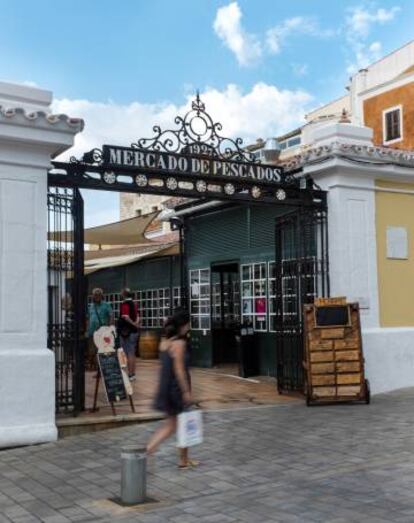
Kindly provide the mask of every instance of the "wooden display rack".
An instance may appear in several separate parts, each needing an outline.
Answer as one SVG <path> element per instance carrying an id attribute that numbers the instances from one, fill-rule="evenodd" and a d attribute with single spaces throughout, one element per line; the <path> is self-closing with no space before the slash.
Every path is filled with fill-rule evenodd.
<path id="1" fill-rule="evenodd" d="M 365 379 L 359 309 L 358 303 L 347 303 L 345 298 L 317 298 L 314 304 L 304 306 L 305 359 L 304 364 L 306 375 L 305 393 L 308 405 L 323 403 L 358 401 L 369 403 L 370 399 L 369 381 Z"/>

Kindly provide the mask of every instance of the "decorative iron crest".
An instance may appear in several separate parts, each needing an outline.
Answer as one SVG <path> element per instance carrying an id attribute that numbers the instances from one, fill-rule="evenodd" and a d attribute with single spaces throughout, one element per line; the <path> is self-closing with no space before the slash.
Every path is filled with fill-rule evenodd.
<path id="1" fill-rule="evenodd" d="M 201 101 L 198 91 L 196 97 L 192 103 L 191 108 L 184 117 L 176 116 L 174 121 L 179 127 L 174 130 L 162 130 L 159 125 L 152 128 L 156 136 L 149 138 L 143 138 L 132 144 L 131 147 L 146 150 L 153 150 L 166 152 L 197 155 L 220 159 L 254 163 L 260 163 L 255 155 L 240 148 L 243 142 L 241 138 L 232 139 L 218 134 L 222 129 L 222 124 L 218 122 L 215 123 L 206 111 L 205 104 Z"/>
<path id="2" fill-rule="evenodd" d="M 215 159 L 254 163 L 259 164 L 260 160 L 252 153 L 242 148 L 243 140 L 239 138 L 234 139 L 221 136 L 222 124 L 214 121 L 206 111 L 205 105 L 201 100 L 198 92 L 191 105 L 191 109 L 184 117 L 176 116 L 174 122 L 178 125 L 178 129 L 162 130 L 160 126 L 156 125 L 152 128 L 155 134 L 152 138 L 142 138 L 131 144 L 131 148 L 147 151 L 154 151 L 185 154 L 197 156 L 203 156 Z M 84 154 L 80 161 L 74 157 L 70 158 L 70 163 L 84 163 L 98 165 L 102 164 L 102 149 L 95 148 Z"/>
<path id="3" fill-rule="evenodd" d="M 69 163 L 73 163 L 78 164 L 84 163 L 94 165 L 99 165 L 102 163 L 103 159 L 103 155 L 102 150 L 98 148 L 95 148 L 83 154 L 82 158 L 80 160 L 73 156 L 69 158 Z"/>

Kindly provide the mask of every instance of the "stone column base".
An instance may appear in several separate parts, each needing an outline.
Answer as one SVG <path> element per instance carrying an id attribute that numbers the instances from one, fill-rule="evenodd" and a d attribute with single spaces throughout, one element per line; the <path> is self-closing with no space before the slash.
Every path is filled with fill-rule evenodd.
<path id="1" fill-rule="evenodd" d="M 402 328 L 378 328 L 364 329 L 362 333 L 366 377 L 370 380 L 371 392 L 374 394 L 391 391 L 402 388 L 414 386 L 414 328 Z"/>
<path id="2" fill-rule="evenodd" d="M 54 422 L 49 424 L 27 425 L 8 427 L 0 427 L 0 448 L 5 448 L 29 445 L 54 441 L 57 441 L 57 429 Z"/>
<path id="3" fill-rule="evenodd" d="M 34 348 L 24 349 L 13 346 L 8 349 L 1 346 L 0 350 L 0 448 L 49 442 L 57 440 L 57 429 L 55 423 L 55 371 L 54 354 L 48 349 L 38 349 Z"/>

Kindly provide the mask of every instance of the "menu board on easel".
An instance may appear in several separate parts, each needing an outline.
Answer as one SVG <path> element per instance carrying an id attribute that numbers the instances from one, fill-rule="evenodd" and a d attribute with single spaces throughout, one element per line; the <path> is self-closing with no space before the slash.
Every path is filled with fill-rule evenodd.
<path id="1" fill-rule="evenodd" d="M 119 402 L 127 398 L 127 395 L 121 369 L 116 351 L 106 353 L 97 353 L 99 367 L 107 397 L 109 403 Z"/>
<path id="2" fill-rule="evenodd" d="M 101 326 L 94 334 L 93 338 L 95 345 L 98 350 L 97 354 L 97 358 L 99 370 L 96 376 L 96 380 L 92 412 L 97 411 L 98 393 L 101 377 L 103 382 L 107 399 L 111 406 L 113 415 L 117 415 L 113 404 L 129 398 L 129 400 L 132 412 L 136 412 L 133 401 L 133 389 L 127 373 L 127 359 L 124 352 L 121 348 L 115 351 L 115 342 L 116 332 L 114 326 Z"/>

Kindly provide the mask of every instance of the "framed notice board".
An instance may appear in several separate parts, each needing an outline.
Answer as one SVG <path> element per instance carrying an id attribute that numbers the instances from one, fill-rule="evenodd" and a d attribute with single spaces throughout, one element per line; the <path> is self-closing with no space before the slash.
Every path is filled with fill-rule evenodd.
<path id="1" fill-rule="evenodd" d="M 304 365 L 306 373 L 305 393 L 308 405 L 323 403 L 350 401 L 370 402 L 369 380 L 365 380 L 359 308 L 358 303 L 347 303 L 344 298 L 316 299 L 314 304 L 307 304 L 304 308 Z"/>
<path id="2" fill-rule="evenodd" d="M 319 306 L 315 307 L 315 325 L 320 328 L 344 327 L 351 325 L 351 317 L 349 305 L 345 304 L 346 305 L 327 305 Z"/>

